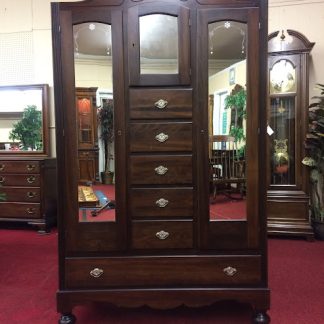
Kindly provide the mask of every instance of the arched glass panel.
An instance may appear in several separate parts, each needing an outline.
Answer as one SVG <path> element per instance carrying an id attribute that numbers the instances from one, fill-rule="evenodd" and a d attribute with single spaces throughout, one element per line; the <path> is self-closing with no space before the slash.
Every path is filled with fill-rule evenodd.
<path id="1" fill-rule="evenodd" d="M 211 220 L 225 220 L 246 219 L 246 175 L 245 171 L 247 162 L 246 149 L 246 101 L 247 95 L 246 91 L 247 51 L 247 24 L 233 21 L 218 21 L 208 25 L 209 39 L 209 60 L 208 64 L 209 80 L 209 110 L 208 114 L 209 144 L 209 157 L 208 166 L 210 175 L 209 180 L 209 208 Z"/>
<path id="2" fill-rule="evenodd" d="M 296 121 L 296 69 L 290 61 L 282 59 L 276 62 L 270 70 L 270 115 L 268 132 L 270 136 L 270 185 L 292 185 L 296 183 L 295 157 L 296 151 L 295 133 Z"/>
<path id="3" fill-rule="evenodd" d="M 179 67 L 178 29 L 178 17 L 164 14 L 149 14 L 151 15 L 146 15 L 139 18 L 140 40 L 140 74 L 179 74 Z"/>

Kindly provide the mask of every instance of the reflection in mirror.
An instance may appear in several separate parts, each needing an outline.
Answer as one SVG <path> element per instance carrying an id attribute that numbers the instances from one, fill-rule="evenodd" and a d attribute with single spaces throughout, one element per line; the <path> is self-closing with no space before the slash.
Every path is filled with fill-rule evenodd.
<path id="1" fill-rule="evenodd" d="M 93 22 L 74 25 L 73 29 L 74 43 L 76 102 L 76 107 L 78 142 L 78 155 L 79 175 L 78 188 L 79 210 L 79 222 L 110 222 L 116 220 L 115 205 L 115 180 L 114 173 L 115 169 L 114 140 L 114 115 L 112 73 L 112 48 L 111 25 Z"/>
<path id="2" fill-rule="evenodd" d="M 209 153 L 209 183 L 210 197 L 209 212 L 210 220 L 246 220 L 246 188 L 245 167 L 247 158 L 245 153 L 246 143 L 246 72 L 247 24 L 231 21 L 220 21 L 209 24 L 208 28 L 209 36 L 209 61 L 208 65 L 209 75 L 209 105 L 208 109 Z"/>
<path id="3" fill-rule="evenodd" d="M 4 153 L 18 153 L 22 152 L 35 153 L 44 153 L 44 131 L 48 131 L 43 126 L 46 113 L 44 105 L 46 101 L 45 96 L 45 85 L 29 85 L 23 86 L 0 87 L 0 151 L 4 151 Z"/>
<path id="4" fill-rule="evenodd" d="M 178 18 L 170 15 L 162 14 L 150 14 L 139 18 L 140 38 L 140 74 L 178 74 L 178 27 Z"/>

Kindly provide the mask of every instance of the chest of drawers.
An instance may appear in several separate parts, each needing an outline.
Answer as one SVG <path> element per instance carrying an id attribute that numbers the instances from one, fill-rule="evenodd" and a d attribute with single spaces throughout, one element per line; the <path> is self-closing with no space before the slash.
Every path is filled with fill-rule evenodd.
<path id="1" fill-rule="evenodd" d="M 49 231 L 56 221 L 56 160 L 52 158 L 20 158 L 18 159 L 7 157 L 8 158 L 0 157 L 0 176 L 1 192 L 5 194 L 5 200 L 0 202 L 0 220 L 5 221 L 26 222 L 29 224 L 37 226 L 41 232 Z"/>

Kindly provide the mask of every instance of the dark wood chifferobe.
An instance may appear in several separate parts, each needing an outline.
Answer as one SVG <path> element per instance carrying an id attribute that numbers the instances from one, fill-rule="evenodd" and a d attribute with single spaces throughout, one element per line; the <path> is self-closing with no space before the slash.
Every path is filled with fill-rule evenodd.
<path id="1" fill-rule="evenodd" d="M 253 305 L 255 312 L 252 322 L 267 323 L 270 296 L 267 280 L 267 258 L 265 205 L 266 195 L 265 150 L 267 50 L 267 2 L 254 0 L 213 0 L 167 1 L 93 0 L 81 2 L 52 3 L 52 7 L 58 171 L 59 177 L 59 238 L 60 250 L 59 267 L 60 277 L 57 298 L 57 309 L 62 315 L 59 323 L 74 323 L 73 307 L 88 302 L 105 302 L 126 307 L 148 306 L 163 309 L 184 305 L 197 307 L 223 300 L 235 300 Z M 78 170 L 78 126 L 76 120 L 76 89 L 81 86 L 111 89 L 113 100 L 113 142 L 109 157 L 114 167 L 114 179 L 111 185 L 93 183 L 91 189 L 98 197 L 98 205 L 86 208 L 78 204 L 78 187 L 82 182 Z M 213 194 L 214 177 L 220 176 L 230 164 L 244 166 L 244 183 L 233 181 L 217 186 L 217 194 Z M 217 152 L 225 158 L 231 156 L 225 143 L 216 144 L 211 141 L 216 135 L 236 135 L 236 159 L 214 163 L 212 157 Z M 224 99 L 228 94 L 242 94 L 245 102 L 240 111 L 236 107 L 224 108 Z M 214 95 L 214 104 L 210 104 L 210 95 Z"/>

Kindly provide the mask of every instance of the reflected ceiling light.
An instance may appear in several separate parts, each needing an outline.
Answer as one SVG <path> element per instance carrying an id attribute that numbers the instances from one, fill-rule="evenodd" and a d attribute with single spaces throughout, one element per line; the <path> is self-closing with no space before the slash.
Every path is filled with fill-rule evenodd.
<path id="1" fill-rule="evenodd" d="M 88 26 L 89 30 L 93 31 L 94 29 L 95 31 L 96 25 L 92 23 L 88 25 L 90 26 L 89 27 Z"/>
<path id="2" fill-rule="evenodd" d="M 228 21 L 227 20 L 224 24 L 224 27 L 227 29 L 231 27 L 231 23 Z"/>

